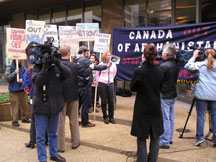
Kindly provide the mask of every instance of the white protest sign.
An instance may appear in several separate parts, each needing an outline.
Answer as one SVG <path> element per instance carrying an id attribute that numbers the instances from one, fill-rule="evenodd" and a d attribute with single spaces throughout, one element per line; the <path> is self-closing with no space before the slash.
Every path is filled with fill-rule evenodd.
<path id="1" fill-rule="evenodd" d="M 95 34 L 94 50 L 96 52 L 103 53 L 105 51 L 109 50 L 110 44 L 110 39 L 111 35 L 109 34 L 102 33 L 99 33 Z"/>
<path id="2" fill-rule="evenodd" d="M 26 43 L 28 44 L 33 41 L 43 44 L 44 36 L 44 28 L 45 22 L 43 21 L 27 20 L 26 21 Z"/>
<path id="3" fill-rule="evenodd" d="M 46 24 L 44 27 L 44 42 L 45 42 L 50 38 L 54 38 L 53 45 L 56 47 L 58 47 L 58 36 L 57 25 Z"/>
<path id="4" fill-rule="evenodd" d="M 26 54 L 25 50 L 26 46 L 26 36 L 25 29 L 9 28 L 7 28 L 7 42 L 6 47 L 7 59 L 14 59 L 18 60 L 23 59 L 25 60 L 26 58 Z"/>
<path id="5" fill-rule="evenodd" d="M 79 47 L 79 38 L 78 40 L 79 36 L 78 33 L 76 31 L 76 27 L 74 26 L 59 26 L 59 34 L 60 46 L 65 45 L 67 45 L 71 47 L 71 56 L 73 56 L 77 55 Z"/>
<path id="6" fill-rule="evenodd" d="M 95 34 L 98 33 L 99 33 L 99 24 L 97 23 L 77 23 L 76 25 L 77 31 L 79 35 L 79 40 L 82 41 L 94 41 L 95 39 Z"/>

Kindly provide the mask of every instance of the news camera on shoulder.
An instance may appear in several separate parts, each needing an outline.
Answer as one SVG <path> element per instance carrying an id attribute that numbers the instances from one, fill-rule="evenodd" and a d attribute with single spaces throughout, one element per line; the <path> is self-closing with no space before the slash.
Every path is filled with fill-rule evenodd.
<path id="1" fill-rule="evenodd" d="M 61 55 L 62 54 L 58 53 L 58 48 L 54 46 L 53 45 L 53 41 L 54 41 L 53 37 L 48 37 L 46 42 L 43 44 L 38 43 L 33 41 L 34 42 L 29 43 L 29 44 L 26 49 L 26 53 L 28 57 L 28 60 L 29 64 L 42 64 L 48 68 L 54 63 L 55 65 L 56 60 L 60 60 L 61 59 Z"/>

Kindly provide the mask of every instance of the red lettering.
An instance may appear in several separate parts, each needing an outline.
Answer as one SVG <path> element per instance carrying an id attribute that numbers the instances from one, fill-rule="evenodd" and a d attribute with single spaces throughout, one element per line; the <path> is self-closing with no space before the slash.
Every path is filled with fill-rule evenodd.
<path id="1" fill-rule="evenodd" d="M 197 31 L 196 28 L 193 28 L 193 35 L 195 36 L 199 36 L 200 30 L 200 28 L 197 28 Z"/>
<path id="2" fill-rule="evenodd" d="M 126 58 L 121 59 L 123 60 L 122 63 L 122 64 L 126 64 Z"/>
<path id="3" fill-rule="evenodd" d="M 138 64 L 140 60 L 139 58 L 122 58 L 122 64 Z"/>
<path id="4" fill-rule="evenodd" d="M 204 35 L 207 35 L 208 34 L 208 30 L 211 28 L 208 26 L 206 27 L 201 28 L 204 30 L 205 30 Z"/>
<path id="5" fill-rule="evenodd" d="M 190 28 L 186 28 L 184 31 L 184 36 L 186 37 L 190 35 L 191 31 L 191 29 Z"/>

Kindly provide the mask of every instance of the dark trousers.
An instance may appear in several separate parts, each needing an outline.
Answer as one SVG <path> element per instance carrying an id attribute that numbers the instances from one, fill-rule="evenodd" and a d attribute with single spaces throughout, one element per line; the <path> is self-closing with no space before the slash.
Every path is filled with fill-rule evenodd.
<path id="1" fill-rule="evenodd" d="M 83 88 L 80 88 L 79 91 L 79 95 L 81 102 L 82 109 L 81 114 L 81 120 L 82 126 L 86 126 L 88 124 L 89 120 L 89 119 L 88 115 L 91 104 L 91 87 L 87 87 Z"/>
<path id="2" fill-rule="evenodd" d="M 159 149 L 159 142 L 160 138 L 154 138 L 150 136 L 150 140 L 149 155 L 147 155 L 146 140 L 146 139 L 141 138 L 137 138 L 137 162 L 157 162 Z"/>
<path id="3" fill-rule="evenodd" d="M 101 99 L 101 105 L 103 114 L 103 118 L 105 119 L 108 118 L 108 116 L 109 115 L 109 118 L 112 119 L 114 115 L 114 85 L 113 83 L 107 84 L 106 84 L 99 82 L 98 87 L 99 87 L 99 91 Z M 106 106 L 108 100 L 108 114 L 107 116 L 107 113 Z"/>
<path id="4" fill-rule="evenodd" d="M 34 144 L 32 145 L 36 144 L 36 135 L 35 122 L 35 117 L 34 113 L 31 113 L 31 119 L 30 132 L 30 142 L 28 143 Z"/>

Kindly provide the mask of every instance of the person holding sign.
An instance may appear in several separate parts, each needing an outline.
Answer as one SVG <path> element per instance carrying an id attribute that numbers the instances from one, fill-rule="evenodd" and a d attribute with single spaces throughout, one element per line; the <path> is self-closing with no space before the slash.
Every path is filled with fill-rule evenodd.
<path id="1" fill-rule="evenodd" d="M 24 91 L 24 88 L 22 84 L 23 82 L 23 74 L 24 74 L 26 70 L 25 67 L 23 67 L 20 61 L 17 61 L 19 63 L 18 67 L 20 68 L 18 69 L 16 69 L 16 61 L 14 60 L 13 59 L 11 66 L 10 66 L 7 68 L 5 73 L 7 81 L 9 82 L 8 88 L 10 93 L 10 109 L 12 120 L 12 125 L 16 127 L 20 126 L 18 122 L 18 117 L 19 103 L 21 106 L 21 119 L 23 123 L 30 123 L 30 121 L 28 118 L 28 102 L 27 95 Z M 17 77 L 19 77 L 19 80 L 17 80 Z"/>
<path id="2" fill-rule="evenodd" d="M 157 56 L 157 51 L 154 45 L 146 44 L 144 50 L 144 55 L 143 53 L 144 58 L 142 64 L 139 68 L 135 70 L 131 80 L 130 89 L 135 92 L 137 92 L 135 101 L 134 106 L 134 110 L 131 131 L 131 135 L 136 136 L 137 138 L 137 162 L 157 162 L 158 156 L 160 136 L 163 132 L 163 121 L 160 100 L 160 93 L 161 87 L 163 80 L 163 76 L 159 67 L 153 64 Z M 150 142 L 149 153 L 147 156 L 146 140 L 150 137 Z"/>
<path id="3" fill-rule="evenodd" d="M 103 114 L 104 122 L 105 124 L 109 124 L 110 121 L 113 124 L 115 124 L 114 115 L 114 79 L 116 75 L 117 71 L 117 67 L 115 63 L 113 61 L 111 67 L 107 68 L 106 70 L 102 70 L 100 73 L 99 77 L 98 84 L 101 100 L 101 106 Z M 110 61 L 111 54 L 110 51 L 105 51 L 102 56 L 101 63 L 98 65 L 107 65 Z M 108 102 L 108 116 L 107 113 L 107 108 L 106 110 L 107 100 Z"/>

